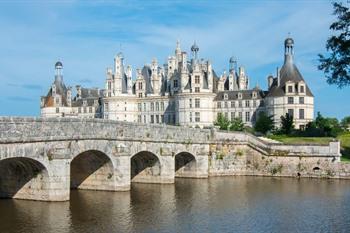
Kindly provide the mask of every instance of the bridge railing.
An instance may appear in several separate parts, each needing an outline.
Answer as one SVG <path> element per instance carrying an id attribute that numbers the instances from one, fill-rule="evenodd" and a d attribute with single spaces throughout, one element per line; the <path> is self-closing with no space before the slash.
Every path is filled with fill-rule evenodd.
<path id="1" fill-rule="evenodd" d="M 330 145 L 293 145 L 269 143 L 258 138 L 251 134 L 244 132 L 232 132 L 222 131 L 215 129 L 204 129 L 152 124 L 145 124 L 117 121 L 102 119 L 59 118 L 8 117 L 0 117 L 0 143 L 42 141 L 73 140 L 71 139 L 80 140 L 89 139 L 104 140 L 108 139 L 153 141 L 158 142 L 184 143 L 189 144 L 195 143 L 202 144 L 218 143 L 223 142 L 247 144 L 257 150 L 268 155 L 283 155 L 296 156 L 300 155 L 307 156 L 340 156 L 340 143 L 336 141 L 328 143 Z"/>

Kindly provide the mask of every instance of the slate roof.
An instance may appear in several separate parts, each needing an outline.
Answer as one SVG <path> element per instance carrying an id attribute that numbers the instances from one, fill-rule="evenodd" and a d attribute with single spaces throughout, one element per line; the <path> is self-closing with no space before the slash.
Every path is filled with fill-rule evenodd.
<path id="1" fill-rule="evenodd" d="M 278 87 L 278 82 L 277 78 L 274 78 L 272 85 L 267 96 L 270 97 L 275 97 L 284 96 L 285 94 L 285 86 L 288 81 L 290 81 L 296 83 L 302 81 L 305 83 L 306 95 L 309 96 L 313 96 L 313 95 L 301 74 L 296 66 L 293 61 L 292 55 L 285 55 L 287 56 L 283 65 L 280 71 L 280 84 Z"/>
<path id="2" fill-rule="evenodd" d="M 266 93 L 266 92 L 259 89 L 255 88 L 251 90 L 247 90 L 229 91 L 229 90 L 218 92 L 215 98 L 214 97 L 214 101 L 220 101 L 224 100 L 224 95 L 226 94 L 228 95 L 228 99 L 226 100 L 239 100 L 238 97 L 238 93 L 242 93 L 242 99 L 240 100 L 248 100 L 253 99 L 253 92 L 255 92 L 257 93 L 257 97 L 254 99 L 262 99 L 265 97 Z"/>

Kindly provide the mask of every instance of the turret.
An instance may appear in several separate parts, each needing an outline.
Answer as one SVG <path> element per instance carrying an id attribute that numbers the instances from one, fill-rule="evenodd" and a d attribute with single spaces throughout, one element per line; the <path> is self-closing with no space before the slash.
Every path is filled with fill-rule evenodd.
<path id="1" fill-rule="evenodd" d="M 232 72 L 236 72 L 237 61 L 235 57 L 232 56 L 229 61 L 229 70 L 230 74 Z"/>
<path id="2" fill-rule="evenodd" d="M 293 62 L 294 46 L 294 40 L 292 38 L 288 37 L 284 42 L 285 50 L 285 58 L 284 63 L 291 62 Z"/>
<path id="3" fill-rule="evenodd" d="M 175 54 L 177 61 L 177 62 L 181 62 L 182 60 L 182 56 L 181 58 L 182 53 L 181 51 L 180 44 L 179 40 L 177 40 L 176 45 Z"/>
<path id="4" fill-rule="evenodd" d="M 124 74 L 123 60 L 124 58 L 122 52 L 118 53 L 114 60 L 114 87 L 115 95 L 121 94 L 122 92 L 122 78 Z"/>
<path id="5" fill-rule="evenodd" d="M 151 78 L 152 85 L 154 94 L 158 94 L 160 90 L 160 84 L 159 80 L 160 82 L 158 71 L 158 66 L 157 59 L 154 58 L 152 61 L 151 68 L 152 73 Z"/>
<path id="6" fill-rule="evenodd" d="M 197 62 L 198 58 L 198 54 L 199 48 L 197 44 L 196 45 L 196 41 L 194 41 L 194 43 L 191 47 L 192 55 L 192 59 L 194 60 L 191 60 Z"/>
<path id="7" fill-rule="evenodd" d="M 63 81 L 63 77 L 62 73 L 63 69 L 63 64 L 59 61 L 58 60 L 55 64 L 55 82 L 61 82 Z"/>

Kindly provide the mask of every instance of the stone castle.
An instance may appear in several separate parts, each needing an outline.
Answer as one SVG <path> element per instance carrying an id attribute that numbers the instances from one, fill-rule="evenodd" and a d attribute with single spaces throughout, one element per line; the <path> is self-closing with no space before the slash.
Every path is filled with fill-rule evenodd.
<path id="1" fill-rule="evenodd" d="M 107 68 L 105 86 L 104 90 L 95 88 L 91 89 L 77 86 L 74 97 L 72 88 L 64 85 L 62 72 L 63 66 L 61 62 L 57 62 L 55 66 L 56 71 L 55 80 L 46 96 L 41 97 L 41 117 L 67 117 L 100 118 L 149 124 L 164 124 L 197 127 L 211 127 L 220 113 L 230 120 L 240 118 L 246 126 L 253 126 L 262 111 L 273 118 L 276 127 L 280 126 L 280 117 L 287 113 L 293 116 L 296 128 L 303 129 L 307 123 L 313 120 L 314 108 L 314 96 L 294 63 L 294 42 L 292 38 L 287 38 L 284 43 L 284 63 L 281 69 L 277 69 L 276 76 L 268 75 L 268 90 L 262 90 L 257 86 L 251 89 L 249 87 L 249 79 L 243 67 L 238 67 L 236 59 L 232 56 L 229 60 L 229 73 L 225 72 L 218 77 L 209 60 L 199 59 L 199 47 L 195 42 L 191 48 L 191 55 L 189 60 L 187 53 L 181 49 L 179 41 L 177 42 L 174 55 L 168 57 L 167 63 L 161 66 L 155 58 L 150 65 L 146 65 L 141 69 L 136 69 L 136 75 L 134 79 L 132 67 L 124 64 L 124 57 L 122 53 L 118 53 L 114 60 L 114 68 Z"/>

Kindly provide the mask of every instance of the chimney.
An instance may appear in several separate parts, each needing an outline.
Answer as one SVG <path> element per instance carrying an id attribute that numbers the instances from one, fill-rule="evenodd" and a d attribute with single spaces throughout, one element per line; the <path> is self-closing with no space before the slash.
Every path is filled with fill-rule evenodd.
<path id="1" fill-rule="evenodd" d="M 280 70 L 278 66 L 277 69 L 277 86 L 280 86 Z"/>

